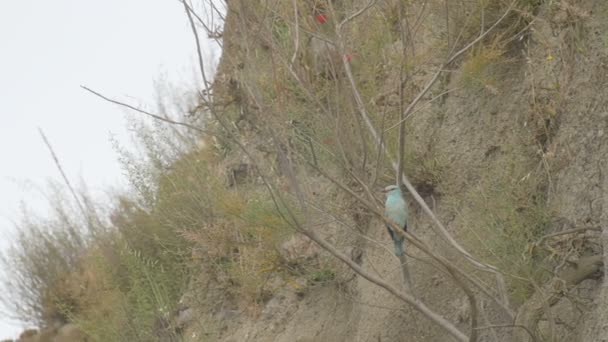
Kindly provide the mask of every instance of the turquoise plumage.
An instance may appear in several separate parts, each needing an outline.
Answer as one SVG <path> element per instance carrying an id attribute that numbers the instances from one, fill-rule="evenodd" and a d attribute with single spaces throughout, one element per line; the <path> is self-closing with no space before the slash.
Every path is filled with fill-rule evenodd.
<path id="1" fill-rule="evenodd" d="M 385 216 L 396 225 L 406 231 L 407 231 L 408 212 L 407 204 L 399 187 L 395 185 L 385 187 L 385 191 L 387 194 L 385 205 Z M 404 252 L 403 246 L 404 238 L 400 235 L 394 232 L 392 226 L 386 225 L 389 233 L 394 243 L 395 255 L 400 257 Z"/>

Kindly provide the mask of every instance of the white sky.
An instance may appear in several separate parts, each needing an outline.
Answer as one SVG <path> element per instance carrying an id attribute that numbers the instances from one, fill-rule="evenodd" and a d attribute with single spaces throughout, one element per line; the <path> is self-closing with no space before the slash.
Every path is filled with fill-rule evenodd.
<path id="1" fill-rule="evenodd" d="M 37 127 L 42 128 L 56 151 L 69 178 L 76 184 L 81 176 L 94 192 L 126 182 L 109 139 L 111 133 L 125 145 L 129 144 L 124 110 L 101 100 L 81 90 L 80 85 L 86 85 L 109 96 L 154 108 L 154 80 L 162 76 L 171 82 L 189 86 L 195 83 L 194 47 L 190 30 L 183 9 L 177 0 L 1 0 L 0 5 L 0 249 L 7 249 L 13 227 L 11 220 L 17 220 L 19 203 L 23 200 L 30 207 L 44 211 L 44 199 L 28 183 L 43 188 L 47 179 L 60 179 L 49 153 L 38 134 Z M 22 328 L 0 316 L 0 339 L 14 337 Z"/>

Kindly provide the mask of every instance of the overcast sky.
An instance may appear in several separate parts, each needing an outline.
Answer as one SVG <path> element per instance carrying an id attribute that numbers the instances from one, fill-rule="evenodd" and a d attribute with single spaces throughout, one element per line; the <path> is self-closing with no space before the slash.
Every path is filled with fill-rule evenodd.
<path id="1" fill-rule="evenodd" d="M 44 199 L 35 188 L 44 188 L 47 179 L 60 180 L 59 175 L 46 148 L 37 131 L 37 127 L 42 128 L 58 155 L 68 176 L 76 183 L 80 177 L 96 192 L 125 182 L 110 140 L 112 134 L 125 146 L 129 143 L 124 110 L 94 97 L 80 89 L 79 85 L 85 85 L 111 96 L 150 108 L 154 108 L 154 81 L 162 78 L 182 86 L 193 86 L 196 81 L 192 36 L 182 8 L 177 0 L 20 0 L 16 1 L 0 1 L 0 249 L 6 249 L 14 232 L 12 222 L 18 219 L 19 202 L 23 201 L 31 208 L 44 212 Z M 0 339 L 16 336 L 22 328 L 0 316 Z M 205 52 L 212 48 L 207 44 Z"/>

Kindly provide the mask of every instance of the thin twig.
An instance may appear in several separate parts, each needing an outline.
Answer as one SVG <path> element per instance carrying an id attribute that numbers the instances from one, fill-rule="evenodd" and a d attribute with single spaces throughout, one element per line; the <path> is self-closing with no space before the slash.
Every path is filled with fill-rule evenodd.
<path id="1" fill-rule="evenodd" d="M 343 184 L 320 168 L 311 165 L 316 171 L 339 188 L 354 198 L 365 206 L 374 214 L 386 224 L 392 227 L 395 232 L 405 238 L 407 242 L 418 248 L 448 270 L 453 270 L 449 272 L 467 280 L 475 286 L 502 308 L 509 317 L 513 318 L 514 314 L 506 304 L 500 301 L 475 279 L 471 276 L 457 267 L 452 262 L 437 254 L 432 252 L 432 249 L 428 246 L 419 238 L 411 232 L 406 232 L 396 226 L 393 222 L 383 215 L 379 208 L 354 192 L 351 188 Z"/>
<path id="2" fill-rule="evenodd" d="M 404 193 L 403 177 L 404 171 L 405 143 L 405 124 L 403 107 L 404 99 L 404 86 L 406 81 L 404 79 L 404 66 L 406 63 L 405 59 L 401 64 L 399 72 L 399 87 L 398 91 L 399 95 L 399 104 L 400 120 L 398 142 L 398 157 L 396 175 L 396 183 L 400 190 L 400 193 Z M 409 291 L 413 291 L 413 284 L 406 256 L 403 254 L 399 256 L 402 273 L 404 280 L 404 285 Z M 402 42 L 404 41 L 405 37 L 403 26 L 403 20 L 402 16 L 403 8 L 401 3 L 399 5 L 398 17 Z M 405 43 L 402 43 L 403 47 L 403 57 L 407 59 L 407 55 L 405 51 Z"/>
<path id="3" fill-rule="evenodd" d="M 404 88 L 405 84 L 404 77 L 404 69 L 403 65 L 405 65 L 407 61 L 403 61 L 399 71 L 399 87 L 398 91 L 399 97 L 400 122 L 399 126 L 398 147 L 396 178 L 396 183 L 401 191 L 403 188 L 404 161 L 405 149 L 405 112 L 403 111 L 404 95 Z M 404 30 L 402 20 L 403 4 L 399 3 L 398 17 L 402 42 L 405 38 Z M 405 45 L 403 42 L 403 57 L 407 58 L 405 51 Z"/>
<path id="4" fill-rule="evenodd" d="M 449 16 L 449 1 L 451 0 L 446 0 L 444 1 L 445 5 L 445 18 L 446 32 L 446 36 L 447 48 L 450 49 L 450 35 Z"/>
<path id="5" fill-rule="evenodd" d="M 85 90 L 109 102 L 128 108 L 132 110 L 153 118 L 157 120 L 163 121 L 168 123 L 185 127 L 197 131 L 201 133 L 210 134 L 210 132 L 190 124 L 183 122 L 176 121 L 156 114 L 151 113 L 126 103 L 116 100 L 107 97 L 98 92 L 91 89 L 85 86 L 81 85 L 80 87 Z"/>
<path id="6" fill-rule="evenodd" d="M 358 274 L 367 280 L 383 288 L 398 298 L 409 304 L 418 311 L 437 324 L 455 338 L 461 342 L 469 341 L 468 337 L 460 331 L 451 323 L 431 310 L 423 303 L 411 295 L 403 292 L 399 291 L 391 285 L 369 273 L 353 261 L 347 256 L 336 249 L 335 247 L 319 237 L 314 231 L 303 231 L 304 234 L 334 256 L 339 259 Z"/>
<path id="7" fill-rule="evenodd" d="M 405 117 L 398 122 L 383 131 L 385 133 L 395 128 L 400 126 L 401 123 L 405 121 L 412 116 L 430 105 L 436 100 L 450 93 L 459 89 L 461 88 L 457 87 L 455 88 L 449 89 L 435 96 L 423 104 L 421 105 L 415 110 L 410 113 Z"/>
<path id="8" fill-rule="evenodd" d="M 497 329 L 512 328 L 516 328 L 523 329 L 530 337 L 533 341 L 537 341 L 536 336 L 534 336 L 530 330 L 526 327 L 522 325 L 509 324 L 505 324 L 503 325 L 489 325 L 475 328 L 475 330 Z"/>
<path id="9" fill-rule="evenodd" d="M 600 232 L 603 230 L 599 227 L 585 227 L 583 228 L 578 228 L 559 232 L 545 235 L 538 240 L 534 245 L 534 246 L 538 246 L 542 245 L 545 240 L 552 238 L 564 235 L 575 234 L 584 232 L 589 231 L 595 231 Z"/>
<path id="10" fill-rule="evenodd" d="M 339 23 L 338 27 L 341 29 L 344 25 L 353 20 L 364 13 L 376 4 L 377 0 L 370 0 L 367 5 L 362 8 L 343 20 L 343 21 Z"/>
<path id="11" fill-rule="evenodd" d="M 294 9 L 295 27 L 294 25 L 295 31 L 294 52 L 294 53 L 291 59 L 291 63 L 290 67 L 292 67 L 294 64 L 296 60 L 299 50 L 300 45 L 299 24 L 299 13 L 297 4 L 297 0 L 292 0 L 292 2 Z"/>
<path id="12" fill-rule="evenodd" d="M 221 39 L 223 35 L 223 33 L 219 32 L 218 33 L 216 29 L 212 29 L 213 23 L 209 26 L 192 8 L 185 0 L 177 0 L 189 8 L 189 9 L 192 14 L 203 27 L 207 33 L 209 38 L 213 39 L 218 45 L 218 46 L 222 47 L 222 41 Z M 213 14 L 210 15 L 213 17 Z M 210 1 L 211 3 L 214 1 Z"/>
<path id="13" fill-rule="evenodd" d="M 40 134 L 52 157 L 55 165 L 60 173 L 64 181 L 75 201 L 84 218 L 88 219 L 88 215 L 86 213 L 84 206 L 81 202 L 75 191 L 62 167 L 60 162 L 52 146 L 41 128 L 38 128 L 39 134 Z"/>
<path id="14" fill-rule="evenodd" d="M 186 13 L 190 23 L 191 29 L 195 38 L 195 42 L 197 50 L 197 54 L 199 66 L 200 71 L 203 82 L 204 87 L 206 90 L 205 94 L 209 97 L 211 93 L 209 87 L 209 83 L 206 76 L 200 41 L 197 30 L 192 17 L 192 11 L 190 7 L 184 2 L 183 2 Z M 208 101 L 210 108 L 213 112 L 213 101 Z"/>
<path id="15" fill-rule="evenodd" d="M 421 99 L 427 93 L 437 80 L 445 68 L 463 54 L 479 42 L 484 38 L 505 19 L 510 12 L 513 7 L 515 3 L 514 1 L 505 11 L 501 17 L 486 31 L 481 34 L 475 39 L 464 47 L 455 53 L 444 62 L 438 70 L 428 82 L 421 92 L 418 93 L 418 94 L 405 110 L 405 116 L 407 116 L 414 108 Z"/>
<path id="16" fill-rule="evenodd" d="M 401 254 L 399 257 L 404 284 L 406 290 L 414 295 L 414 287 L 412 279 L 409 270 L 408 262 L 405 253 Z"/>

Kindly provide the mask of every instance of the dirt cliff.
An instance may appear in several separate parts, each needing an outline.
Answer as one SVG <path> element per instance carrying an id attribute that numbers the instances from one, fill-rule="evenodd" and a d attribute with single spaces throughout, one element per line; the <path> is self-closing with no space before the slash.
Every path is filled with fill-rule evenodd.
<path id="1" fill-rule="evenodd" d="M 497 33 L 450 64 L 413 115 L 408 118 L 406 130 L 407 170 L 424 198 L 450 232 L 474 254 L 499 266 L 508 276 L 510 302 L 514 317 L 509 317 L 487 298 L 480 297 L 479 306 L 483 308 L 478 329 L 481 341 L 503 341 L 529 338 L 513 326 L 515 317 L 535 310 L 531 302 L 552 294 L 539 295 L 554 276 L 585 257 L 602 255 L 608 221 L 604 201 L 608 201 L 608 182 L 604 175 L 608 158 L 608 2 L 596 0 L 535 1 L 518 30 L 503 38 Z M 203 319 L 184 330 L 185 340 L 260 341 L 448 341 L 452 338 L 433 323 L 389 293 L 336 263 L 333 280 L 310 285 L 301 293 L 298 286 L 278 280 L 257 314 L 246 314 L 234 308 L 200 307 Z M 417 63 L 404 91 L 409 101 L 431 80 L 445 53 L 439 42 L 456 38 L 450 22 L 442 16 L 443 2 L 431 1 L 412 4 L 405 21 L 417 27 L 407 42 L 397 35 L 384 39 L 381 31 L 401 22 L 388 17 L 397 2 L 374 2 L 368 10 L 364 1 L 335 1 L 333 11 L 343 13 L 342 18 L 362 10 L 347 26 L 343 48 L 353 55 L 350 64 L 366 103 L 372 111 L 399 111 L 399 56 L 404 46 L 415 51 L 410 63 Z M 263 93 L 272 86 L 279 93 L 295 85 L 282 79 L 292 58 L 295 23 L 271 24 L 270 36 L 287 35 L 292 51 L 282 54 L 273 38 L 264 39 L 269 19 L 292 4 L 286 1 L 274 7 L 264 1 L 230 1 L 224 32 L 224 50 L 214 90 L 217 97 L 240 109 L 231 119 L 253 149 L 262 150 L 266 137 L 260 137 L 261 127 L 278 118 L 283 122 L 293 118 L 276 116 L 270 109 L 281 98 Z M 552 302 L 541 301 L 534 333 L 549 341 L 607 341 L 608 295 L 603 277 L 594 271 L 562 289 L 551 289 L 561 293 Z M 351 213 L 347 224 L 360 228 L 356 234 L 335 223 L 325 225 L 321 231 L 343 251 L 360 254 L 360 264 L 396 287 L 402 286 L 399 262 L 390 252 L 390 242 L 380 220 Z M 463 331 L 469 332 L 471 311 L 466 296 L 443 271 L 431 264 L 428 256 L 412 248 L 410 266 L 415 285 L 413 293 Z M 314 74 L 302 82 L 327 92 L 327 84 L 339 84 L 333 100 L 319 96 L 320 101 L 302 111 L 327 104 L 345 112 L 357 110 L 344 75 L 338 72 L 331 78 Z M 435 231 L 433 222 L 410 197 L 412 231 L 450 259 L 457 256 Z M 305 28 L 320 26 L 313 20 L 320 10 L 313 1 L 298 4 L 301 29 L 293 60 L 306 64 L 308 40 L 324 34 L 322 29 L 312 33 Z M 554 254 L 534 255 L 535 242 L 547 238 Z M 335 193 L 330 182 L 309 170 L 310 183 L 324 184 L 320 190 Z M 554 268 L 541 275 L 532 266 L 541 260 Z M 499 19 L 501 11 L 492 15 L 487 7 L 486 26 Z M 335 194 L 333 200 L 347 207 L 348 196 Z M 448 13 L 466 12 L 471 3 Z M 394 24 L 375 25 L 379 17 Z M 484 281 L 489 281 L 485 275 L 470 271 Z M 335 63 L 335 50 L 327 63 Z M 547 234 L 563 237 L 558 242 Z M 262 157 L 269 163 L 275 157 Z"/>

